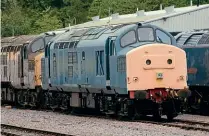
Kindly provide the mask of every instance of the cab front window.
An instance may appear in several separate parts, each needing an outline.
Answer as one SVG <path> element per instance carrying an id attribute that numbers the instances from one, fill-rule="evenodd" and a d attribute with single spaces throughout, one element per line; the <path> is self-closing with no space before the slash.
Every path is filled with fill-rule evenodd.
<path id="1" fill-rule="evenodd" d="M 134 43 L 136 43 L 136 36 L 135 31 L 132 30 L 130 31 L 124 35 L 123 34 L 123 38 L 122 36 L 120 43 L 121 41 L 121 46 L 124 47 Z"/>
<path id="2" fill-rule="evenodd" d="M 138 34 L 138 39 L 140 42 L 145 41 L 154 41 L 154 33 L 153 28 L 147 27 L 141 27 L 143 28 L 138 28 L 137 32 Z"/>

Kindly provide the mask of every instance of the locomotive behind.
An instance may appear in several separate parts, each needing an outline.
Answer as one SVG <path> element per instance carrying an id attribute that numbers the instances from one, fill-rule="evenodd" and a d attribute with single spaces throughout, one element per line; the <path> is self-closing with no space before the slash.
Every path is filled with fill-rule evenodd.
<path id="1" fill-rule="evenodd" d="M 19 104 L 23 106 L 27 106 L 36 107 L 40 101 L 38 97 L 40 97 L 41 90 L 41 71 L 40 64 L 41 60 L 40 55 L 43 54 L 45 43 L 48 43 L 49 40 L 57 34 L 55 33 L 49 32 L 44 34 L 36 35 L 26 35 L 11 37 L 2 38 L 1 41 L 2 48 L 1 49 L 1 89 L 1 96 L 2 104 L 6 103 L 15 104 Z M 61 32 L 56 32 L 59 33 Z"/>
<path id="2" fill-rule="evenodd" d="M 26 84 L 21 84 L 21 89 L 13 87 L 16 91 L 15 95 L 17 104 L 24 105 L 33 102 L 37 107 L 68 110 L 72 110 L 72 112 L 83 111 L 92 111 L 112 115 L 134 117 L 137 115 L 153 115 L 156 119 L 160 119 L 162 115 L 167 115 L 168 119 L 173 119 L 181 110 L 181 100 L 187 97 L 189 92 L 187 88 L 187 67 L 185 51 L 177 47 L 175 38 L 161 28 L 151 25 L 140 24 L 130 24 L 111 26 L 106 26 L 87 28 L 72 29 L 50 39 L 47 43 L 43 44 L 45 48 L 40 48 L 38 41 L 36 47 L 29 43 L 28 53 L 36 63 L 34 64 L 35 72 L 34 79 L 40 79 L 32 81 L 37 84 L 36 89 L 25 88 Z M 31 91 L 34 95 L 28 95 Z M 25 60 L 29 62 L 29 57 Z"/>
<path id="3" fill-rule="evenodd" d="M 196 113 L 200 114 L 209 115 L 209 31 L 205 30 L 206 31 L 199 31 L 183 32 L 179 34 L 176 36 L 177 44 L 180 48 L 184 49 L 187 55 L 188 77 L 188 84 L 190 91 L 191 89 L 191 94 L 187 101 L 185 101 L 185 108 L 187 112 L 192 113 Z"/>

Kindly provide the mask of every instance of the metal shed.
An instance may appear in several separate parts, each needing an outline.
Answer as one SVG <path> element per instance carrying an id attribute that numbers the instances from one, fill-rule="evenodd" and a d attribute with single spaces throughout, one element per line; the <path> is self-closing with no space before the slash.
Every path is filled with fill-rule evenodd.
<path id="1" fill-rule="evenodd" d="M 163 9 L 155 11 L 143 11 L 145 10 L 136 11 L 136 13 L 132 14 L 120 15 L 117 13 L 105 18 L 99 18 L 99 16 L 93 17 L 92 16 L 92 21 L 68 27 L 62 29 L 74 29 L 90 27 L 94 27 L 110 25 L 128 24 L 140 22 L 147 24 L 152 24 L 160 27 L 170 32 L 174 32 L 174 33 L 178 32 L 196 30 L 209 29 L 209 4 L 204 4 L 206 5 L 194 6 L 182 7 L 178 8 L 174 8 L 174 6 L 166 7 Z"/>

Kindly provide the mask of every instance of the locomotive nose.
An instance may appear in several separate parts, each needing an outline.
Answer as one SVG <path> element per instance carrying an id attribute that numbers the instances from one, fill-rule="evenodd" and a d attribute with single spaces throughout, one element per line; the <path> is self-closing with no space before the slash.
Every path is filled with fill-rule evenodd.
<path id="1" fill-rule="evenodd" d="M 174 46 L 162 44 L 150 44 L 148 45 L 144 45 L 139 47 L 132 50 L 126 55 L 127 73 L 128 84 L 127 85 L 129 90 L 144 90 L 160 88 L 164 88 L 181 89 L 185 88 L 186 85 L 187 87 L 186 80 L 187 71 L 186 68 L 186 55 L 184 51 Z"/>

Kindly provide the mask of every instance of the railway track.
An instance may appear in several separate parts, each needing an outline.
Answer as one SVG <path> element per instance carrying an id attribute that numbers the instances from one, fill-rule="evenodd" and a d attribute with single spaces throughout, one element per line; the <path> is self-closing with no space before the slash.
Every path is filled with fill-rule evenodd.
<path id="1" fill-rule="evenodd" d="M 48 136 L 46 135 L 53 136 L 72 136 L 74 135 L 70 135 L 54 132 L 43 130 L 34 129 L 22 127 L 16 126 L 5 124 L 1 124 L 1 135 L 8 136 L 27 136 L 25 135 L 29 136 L 27 135 L 34 136 L 32 135 L 43 136 Z"/>
<path id="2" fill-rule="evenodd" d="M 171 122 L 168 122 L 167 119 L 162 118 L 162 120 L 160 121 L 153 121 L 153 118 L 151 116 L 148 116 L 144 117 L 140 119 L 133 120 L 127 119 L 119 119 L 122 121 L 131 122 L 129 121 L 134 122 L 147 123 L 152 124 L 165 126 L 170 127 L 174 127 L 183 129 L 188 130 L 197 130 L 202 131 L 209 132 L 209 122 L 203 122 L 187 120 L 179 119 L 175 119 Z M 73 114 L 76 115 L 88 117 L 92 117 L 97 118 L 107 119 L 118 120 L 118 119 L 105 116 L 95 116 L 83 114 Z"/>
<path id="3" fill-rule="evenodd" d="M 193 121 L 195 122 L 191 121 L 183 120 L 176 120 L 172 122 L 167 122 L 161 121 L 163 122 L 146 121 L 142 120 L 143 121 L 138 121 L 142 123 L 147 123 L 160 125 L 170 127 L 174 127 L 183 129 L 188 130 L 196 130 L 209 132 L 209 123 L 197 122 Z"/>
<path id="4" fill-rule="evenodd" d="M 120 121 L 129 122 L 138 122 L 142 123 L 159 125 L 163 126 L 172 127 L 178 128 L 186 130 L 195 130 L 209 132 L 209 122 L 197 121 L 188 120 L 180 119 L 175 119 L 171 122 L 168 122 L 166 119 L 162 118 L 162 120 L 160 122 L 154 121 L 152 117 L 150 116 L 145 116 L 147 117 L 138 118 L 140 119 L 137 118 L 133 120 L 128 119 L 124 118 L 120 119 Z M 10 132 L 3 130 L 9 129 L 21 131 L 25 131 L 27 132 L 39 134 L 46 135 L 66 136 L 68 136 L 69 135 L 46 131 L 42 130 L 31 129 L 14 126 L 3 124 L 1 124 L 3 132 L 2 130 L 1 134 L 5 135 L 18 136 L 17 134 L 10 134 Z M 117 117 L 113 117 L 101 115 L 95 115 L 78 113 L 74 113 L 70 115 L 85 117 L 94 118 L 105 119 L 110 120 L 108 119 L 114 120 L 118 120 L 118 118 Z M 67 114 L 62 112 L 61 112 L 61 114 Z"/>

